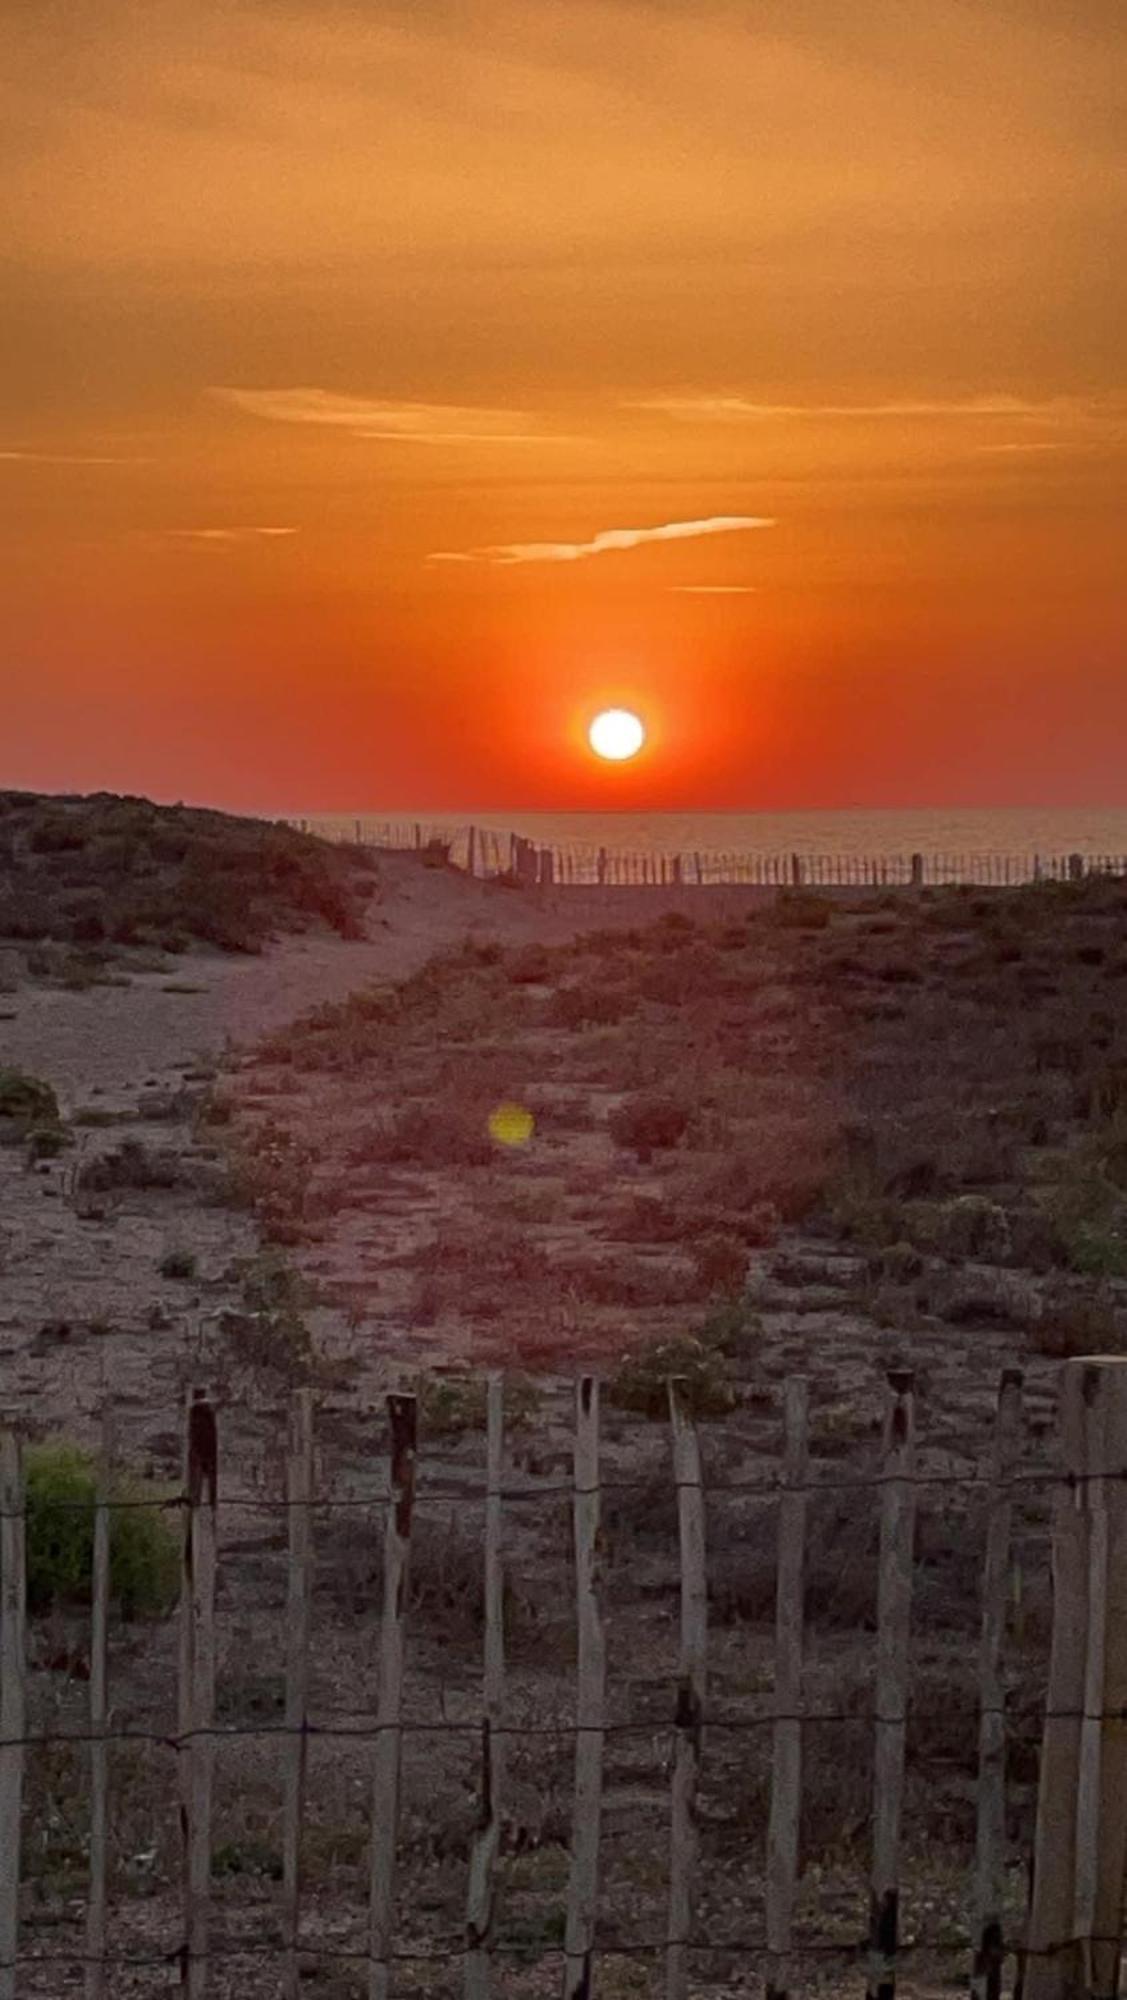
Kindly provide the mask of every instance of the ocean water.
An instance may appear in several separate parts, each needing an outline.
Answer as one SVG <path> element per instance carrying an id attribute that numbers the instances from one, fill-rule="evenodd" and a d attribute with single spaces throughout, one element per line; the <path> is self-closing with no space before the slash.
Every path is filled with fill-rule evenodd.
<path id="1" fill-rule="evenodd" d="M 487 812 L 447 813 L 365 812 L 305 815 L 310 830 L 334 836 L 373 838 L 389 826 L 406 839 L 417 822 L 426 833 L 458 834 L 471 823 L 501 836 L 519 833 L 541 847 L 638 855 L 774 855 L 876 857 L 1046 856 L 1127 857 L 1127 809 L 1004 809 L 852 810 L 775 813 L 722 813 L 700 812 L 635 814 Z"/>

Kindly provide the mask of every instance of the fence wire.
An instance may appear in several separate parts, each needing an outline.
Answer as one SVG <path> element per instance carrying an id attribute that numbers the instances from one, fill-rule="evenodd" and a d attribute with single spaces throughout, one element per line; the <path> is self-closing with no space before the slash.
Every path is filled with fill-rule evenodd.
<path id="1" fill-rule="evenodd" d="M 603 1712 L 598 1720 L 523 1721 L 490 1714 L 487 1700 L 473 1717 L 423 1720 L 384 1703 L 370 1719 L 311 1704 L 298 1718 L 215 1721 L 204 1706 L 202 1722 L 184 1710 L 182 1677 L 179 1728 L 138 1725 L 110 1713 L 90 1727 L 0 1726 L 0 1789 L 22 1753 L 61 1747 L 103 1755 L 112 1747 L 143 1746 L 176 1757 L 184 1809 L 183 1776 L 198 1757 L 241 1743 L 276 1747 L 287 1756 L 321 1742 L 368 1748 L 375 1754 L 379 1745 L 459 1740 L 483 1751 L 488 1772 L 492 1733 L 507 1745 L 577 1746 L 585 1740 L 662 1742 L 663 1768 L 671 1768 L 691 1743 L 696 1770 L 709 1737 L 737 1741 L 831 1728 L 901 1739 L 913 1712 L 881 1700 L 879 1677 L 872 1699 L 847 1707 L 813 1700 L 779 1705 L 766 1693 L 757 1713 L 727 1713 L 724 1698 L 686 1705 L 684 1681 L 673 1673 L 615 1677 L 613 1687 L 631 1700 L 642 1691 L 669 1704 L 666 1714 L 618 1720 Z M 390 1398 L 393 1443 L 388 1478 L 374 1497 L 323 1489 L 304 1499 L 224 1490 L 221 1485 L 192 1472 L 192 1441 L 202 1414 L 214 1425 L 214 1407 L 197 1393 L 189 1408 L 188 1491 L 155 1498 L 102 1492 L 96 1503 L 78 1499 L 46 1503 L 61 1514 L 152 1511 L 180 1517 L 184 1525 L 186 1595 L 181 1604 L 182 1630 L 212 1628 L 215 1606 L 198 1603 L 199 1576 L 192 1576 L 192 1540 L 201 1518 L 211 1521 L 211 1561 L 224 1555 L 215 1525 L 222 1511 L 251 1511 L 291 1522 L 301 1515 L 324 1519 L 385 1509 L 385 1535 L 403 1534 L 409 1547 L 411 1510 L 415 1505 L 489 1502 L 516 1505 L 566 1499 L 573 1504 L 617 1494 L 654 1494 L 655 1477 L 553 1480 L 529 1486 L 496 1479 L 475 1482 L 472 1495 L 415 1487 L 414 1398 Z M 39 1950 L 34 1910 L 26 1911 L 18 1961 L 30 1976 L 51 1966 L 108 1970 L 174 1968 L 188 1984 L 192 1969 L 253 1960 L 275 1965 L 296 1951 L 330 1965 L 417 1967 L 479 1963 L 483 1940 L 400 1941 L 350 1948 L 317 1937 L 315 1911 L 289 1938 L 277 1934 L 280 1911 L 265 1901 L 260 1914 L 272 1935 L 243 1941 L 222 1934 L 221 1909 L 214 1907 L 215 1929 L 202 1948 L 187 1919 L 182 1937 L 160 1949 Z M 996 1465 L 994 1469 L 930 1470 L 887 1455 L 896 1426 L 886 1433 L 885 1462 L 865 1475 L 785 1476 L 777 1473 L 751 1478 L 662 1479 L 681 1507 L 730 1495 L 774 1502 L 830 1495 L 872 1494 L 884 1505 L 905 1494 L 958 1492 L 987 1503 L 992 1512 L 1022 1497 L 1083 1495 L 1096 1484 L 1104 1494 L 1127 1479 L 1127 1468 L 1081 1470 Z M 1081 1733 L 1127 1722 L 1127 1703 L 1094 1703 L 1086 1686 L 1079 1702 L 1007 1693 L 999 1700 L 951 1695 L 946 1712 L 969 1729 L 997 1725 L 1005 1753 L 1041 1745 L 1045 1729 L 1067 1726 Z M 697 1932 L 629 1940 L 595 1935 L 582 1955 L 591 1959 L 688 1962 L 699 1970 L 711 1962 L 775 1964 L 781 1947 L 768 1924 L 762 1933 L 718 1938 Z M 977 1939 L 979 1963 L 1050 1961 L 1081 1946 L 1087 1951 L 1119 1941 L 1090 1934 L 1034 1947 L 995 1928 Z M 16 1536 L 29 1517 L 26 1499 L 13 1508 L 10 1477 L 7 1505 L 0 1507 L 5 1556 L 0 1634 L 0 1678 L 12 1675 L 15 1602 L 11 1565 Z M 876 1950 L 872 1928 L 865 1938 L 828 1940 L 789 1936 L 784 1947 L 787 1964 L 854 1962 Z M 893 1938 L 892 1959 L 968 1957 L 975 1926 L 968 1919 L 957 1939 L 910 1925 L 905 1935 Z M 546 1939 L 513 1941 L 501 1931 L 488 1936 L 486 1954 L 500 1962 L 574 1965 L 577 1949 Z M 913 1770 L 924 1773 L 950 1760 L 925 1748 L 913 1753 Z M 3 1982 L 18 1960 L 5 1954 L 0 1938 L 0 1995 L 18 1995 L 19 1987 Z M 436 1460 L 431 1470 L 455 1474 L 463 1489 L 472 1469 L 460 1462 Z M 395 1448 L 396 1424 L 411 1409 L 410 1453 Z M 481 1701 L 481 1688 L 452 1687 L 444 1681 L 440 1695 Z M 496 1855 L 501 1894 L 507 1848 L 498 1825 Z M 891 1378 L 896 1399 L 911 1398 L 910 1377 Z M 128 1901 L 117 1898 L 111 1912 L 115 1925 L 127 1918 Z M 407 1615 L 405 1603 L 390 1609 L 385 1596 L 383 1620 Z M 376 1837 L 378 1810 L 367 1828 Z M 481 1813 L 489 1812 L 488 1780 Z M 214 1635 L 212 1631 L 212 1693 L 214 1699 Z"/>

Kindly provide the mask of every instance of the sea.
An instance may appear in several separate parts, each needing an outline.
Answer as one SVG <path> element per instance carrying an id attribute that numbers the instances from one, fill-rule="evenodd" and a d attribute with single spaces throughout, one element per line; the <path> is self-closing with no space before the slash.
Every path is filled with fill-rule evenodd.
<path id="1" fill-rule="evenodd" d="M 1008 855 L 1017 857 L 1077 855 L 1118 858 L 1127 856 L 1127 807 L 1093 808 L 1009 808 L 849 809 L 790 812 L 681 812 L 631 813 L 484 811 L 447 812 L 358 810 L 348 813 L 285 815 L 329 836 L 374 839 L 389 827 L 406 835 L 418 824 L 425 837 L 460 834 L 470 824 L 503 836 L 516 832 L 542 847 L 641 855 L 701 854 L 872 857 Z"/>

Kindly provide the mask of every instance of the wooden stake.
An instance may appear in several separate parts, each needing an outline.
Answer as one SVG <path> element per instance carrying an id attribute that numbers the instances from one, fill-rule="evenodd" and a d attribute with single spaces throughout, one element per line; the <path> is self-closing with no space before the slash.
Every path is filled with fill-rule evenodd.
<path id="1" fill-rule="evenodd" d="M 983 1575 L 979 1675 L 980 1701 L 975 1896 L 976 1953 L 972 1976 L 973 2000 L 1000 2000 L 1004 1953 L 1002 1919 L 1003 1871 L 1005 1844 L 1005 1689 L 1002 1671 L 1002 1654 L 1006 1625 L 1013 1503 L 1010 1482 L 1019 1444 L 1023 1376 L 1019 1369 L 1004 1370 L 999 1387 L 993 1480 L 988 1503 L 986 1548 Z"/>
<path id="2" fill-rule="evenodd" d="M 894 2000 L 899 1919 L 899 1846 L 904 1777 L 915 1500 L 914 1375 L 899 1369 L 889 1374 L 889 1394 L 884 1435 L 878 1610 L 872 1871 L 871 1875 L 868 2000 Z"/>
<path id="3" fill-rule="evenodd" d="M 676 1715 L 677 1730 L 672 1788 L 670 1889 L 667 1940 L 667 2000 L 687 2000 L 690 1950 L 699 1849 L 696 1807 L 702 1753 L 707 1651 L 707 1602 L 704 1511 L 699 1446 L 682 1378 L 668 1383 L 672 1430 L 674 1475 L 678 1497 L 681 1582 L 680 1682 Z"/>
<path id="4" fill-rule="evenodd" d="M 394 1922 L 394 1887 L 401 1770 L 401 1718 L 404 1669 L 409 1552 L 414 1503 L 417 1445 L 417 1399 L 412 1395 L 392 1394 L 386 1398 L 391 1437 L 390 1491 L 384 1543 L 384 1584 L 380 1642 L 380 1664 L 373 1785 L 370 1891 L 369 2000 L 389 2000 Z"/>
<path id="5" fill-rule="evenodd" d="M 109 1500 L 112 1459 L 112 1413 L 106 1407 L 102 1419 L 93 1530 L 89 1706 L 90 1728 L 90 1778 L 89 1883 L 85 1943 L 86 1958 L 85 1985 L 87 2000 L 103 2000 L 105 1989 L 105 1961 L 108 1809 L 108 1749 L 105 1735 L 108 1715 L 108 1620 L 111 1586 L 111 1518 Z"/>
<path id="6" fill-rule="evenodd" d="M 785 1961 L 792 1945 L 793 1912 L 798 1870 L 801 1792 L 804 1612 L 804 1576 L 808 1462 L 808 1384 L 803 1378 L 793 1378 L 785 1383 L 783 1488 L 780 1502 L 776 1604 L 775 1701 L 772 1786 L 767 1855 L 766 1923 L 769 1958 L 766 1982 L 768 2000 L 786 2000 L 790 1976 Z"/>
<path id="7" fill-rule="evenodd" d="M 24 1497 L 20 1445 L 14 1433 L 0 1432 L 0 2000 L 17 2000 L 17 1973 L 22 1799 L 26 1721 L 25 1591 L 26 1587 Z"/>
<path id="8" fill-rule="evenodd" d="M 304 1807 L 308 1740 L 309 1645 L 313 1579 L 313 1548 L 314 1440 L 312 1394 L 307 1388 L 297 1391 L 291 1406 L 285 1488 L 288 1513 L 289 1553 L 286 1631 L 285 1762 L 283 1821 L 283 1918 L 285 1946 L 283 2000 L 298 2000 L 300 1989 L 299 1953 L 301 1827 Z"/>
<path id="9" fill-rule="evenodd" d="M 1127 1852 L 1127 1742 L 1121 1718 L 1127 1705 L 1127 1361 L 1117 1356 L 1068 1361 L 1062 1375 L 1061 1429 L 1068 1482 L 1060 1490 L 1053 1531 L 1054 1624 L 1046 1722 L 1042 1750 L 1026 1987 L 1030 2000 L 1056 2000 L 1077 1990 L 1107 2000 L 1117 1991 Z"/>
<path id="10" fill-rule="evenodd" d="M 188 1397 L 185 1457 L 185 1511 L 180 1623 L 179 1751 L 184 1872 L 184 1988 L 190 2000 L 202 2000 L 208 1986 L 208 1947 L 210 1908 L 212 1779 L 214 1755 L 215 1625 L 217 1466 L 216 1413 L 200 1389 Z"/>
<path id="11" fill-rule="evenodd" d="M 577 1383 L 573 1505 L 578 1627 L 578 1685 L 576 1753 L 571 1856 L 565 1932 L 564 2000 L 588 2000 L 593 1991 L 594 1940 L 596 1923 L 605 1711 L 605 1644 L 600 1604 L 598 1417 L 598 1383 L 586 1375 Z"/>
<path id="12" fill-rule="evenodd" d="M 503 1734 L 504 1652 L 502 1534 L 502 1495 L 504 1460 L 502 1376 L 492 1373 L 487 1382 L 487 1474 L 484 1591 L 484 1665 L 481 1809 L 470 1862 L 466 1925 L 465 2000 L 488 2000 L 495 1913 L 495 1873 L 500 1844 L 506 1743 Z"/>

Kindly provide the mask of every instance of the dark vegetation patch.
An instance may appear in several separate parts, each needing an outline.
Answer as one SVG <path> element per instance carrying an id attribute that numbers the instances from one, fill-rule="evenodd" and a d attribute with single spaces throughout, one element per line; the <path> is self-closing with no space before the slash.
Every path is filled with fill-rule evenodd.
<path id="1" fill-rule="evenodd" d="M 544 1358 L 579 1324 L 615 1349 L 692 1336 L 698 1302 L 739 1297 L 746 1277 L 798 1232 L 860 1257 L 851 1302 L 881 1324 L 1005 1332 L 1048 1353 L 1071 1351 L 1089 1327 L 1117 1347 L 1127 1271 L 1127 1030 L 1115 970 L 1127 956 L 1127 884 L 1098 876 L 1079 883 L 837 899 L 787 892 L 721 924 L 667 916 L 646 929 L 598 930 L 564 946 L 468 943 L 440 955 L 399 986 L 373 989 L 311 1015 L 262 1046 L 260 1066 L 284 1071 L 296 1113 L 264 1123 L 240 1106 L 233 1117 L 244 1188 L 280 1240 L 331 1239 L 338 1219 L 358 1210 L 387 1228 L 384 1263 L 417 1273 L 398 1305 L 430 1326 L 471 1325 L 499 1360 L 542 1339 Z M 536 1129 L 528 1146 L 504 1147 L 489 1136 L 490 1108 L 514 1100 L 532 1110 Z M 398 1230 L 411 1191 L 434 1227 Z"/>
<path id="2" fill-rule="evenodd" d="M 232 951 L 256 951 L 276 933 L 322 926 L 347 937 L 361 936 L 363 909 L 375 886 L 374 865 L 360 850 L 328 844 L 279 823 L 251 820 L 184 806 L 161 807 L 145 799 L 107 794 L 65 797 L 0 791 L 0 941 L 23 947 L 29 974 L 80 987 L 110 980 L 123 952 L 178 953 L 197 943 Z"/>

